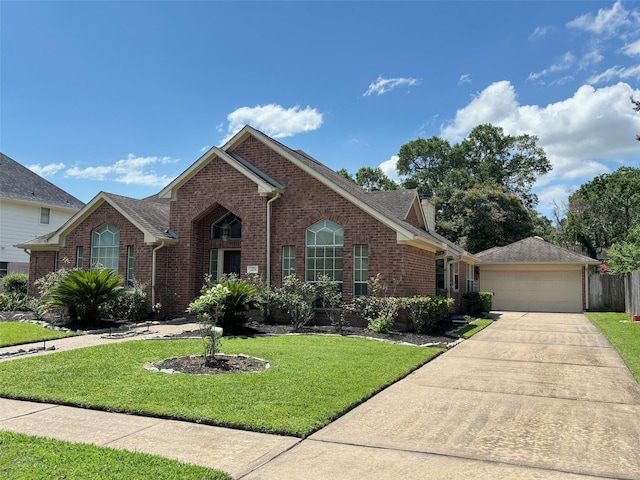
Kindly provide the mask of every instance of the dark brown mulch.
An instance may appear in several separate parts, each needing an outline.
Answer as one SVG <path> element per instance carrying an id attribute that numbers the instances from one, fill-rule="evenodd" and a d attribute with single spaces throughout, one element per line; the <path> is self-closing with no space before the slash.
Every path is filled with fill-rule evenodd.
<path id="1" fill-rule="evenodd" d="M 343 328 L 342 332 L 338 332 L 335 327 L 322 325 L 310 325 L 296 330 L 289 324 L 258 322 L 253 321 L 246 324 L 243 330 L 237 334 L 241 335 L 252 336 L 263 334 L 279 334 L 296 333 L 319 334 L 339 334 L 347 336 L 358 336 L 382 339 L 400 343 L 408 343 L 416 345 L 421 345 L 437 343 L 447 344 L 456 341 L 458 337 L 449 333 L 457 328 L 457 325 L 447 319 L 436 324 L 431 332 L 423 333 L 416 333 L 412 331 L 394 331 L 387 333 L 376 333 L 371 331 L 364 327 L 354 326 L 349 325 Z"/>
<path id="2" fill-rule="evenodd" d="M 230 355 L 220 354 L 215 356 L 211 362 L 205 363 L 204 356 L 189 356 L 167 359 L 153 365 L 159 369 L 171 369 L 181 373 L 210 375 L 251 372 L 259 372 L 268 368 L 268 363 L 257 358 L 239 355 Z"/>

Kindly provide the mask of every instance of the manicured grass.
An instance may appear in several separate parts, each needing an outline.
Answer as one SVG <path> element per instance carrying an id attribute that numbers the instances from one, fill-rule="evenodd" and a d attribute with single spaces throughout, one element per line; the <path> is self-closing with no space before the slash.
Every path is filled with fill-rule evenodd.
<path id="1" fill-rule="evenodd" d="M 320 428 L 383 388 L 397 380 L 444 350 L 398 345 L 363 339 L 326 336 L 296 335 L 292 336 L 225 339 L 222 346 L 223 353 L 243 353 L 270 361 L 271 368 L 261 373 L 198 375 L 153 373 L 142 368 L 145 363 L 180 356 L 202 354 L 201 340 L 140 340 L 69 351 L 0 363 L 0 395 L 15 398 L 36 400 L 146 415 L 166 417 L 266 432 L 305 436 Z"/>
<path id="2" fill-rule="evenodd" d="M 53 330 L 35 324 L 20 322 L 0 322 L 0 347 L 4 347 L 51 340 L 68 337 L 75 335 L 65 332 Z"/>
<path id="3" fill-rule="evenodd" d="M 105 448 L 4 432 L 0 431 L 0 477 L 7 480 L 42 479 L 86 479 L 90 478 L 109 479 L 173 479 L 177 480 L 192 479 L 230 480 L 232 477 L 221 471 L 186 464 L 152 455 Z"/>
<path id="4" fill-rule="evenodd" d="M 636 379 L 640 382 L 640 322 L 629 322 L 630 314 L 620 313 L 601 313 L 591 312 L 586 314 L 587 318 L 598 327 L 611 343 L 618 352 Z"/>
<path id="5" fill-rule="evenodd" d="M 479 319 L 471 322 L 467 325 L 459 329 L 454 332 L 462 338 L 467 339 L 474 335 L 488 326 L 493 322 L 489 319 Z"/>

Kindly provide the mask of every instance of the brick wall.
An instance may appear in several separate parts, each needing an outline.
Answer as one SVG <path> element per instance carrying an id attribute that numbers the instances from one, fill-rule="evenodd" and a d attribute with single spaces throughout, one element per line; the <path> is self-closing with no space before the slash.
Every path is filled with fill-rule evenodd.
<path id="1" fill-rule="evenodd" d="M 134 246 L 134 277 L 147 284 L 147 293 L 149 300 L 151 296 L 152 246 L 144 244 L 143 233 L 139 230 L 114 208 L 106 202 L 102 204 L 77 227 L 66 236 L 64 243 L 59 252 L 59 267 L 73 268 L 77 264 L 76 254 L 78 245 L 83 247 L 83 268 L 89 268 L 91 264 L 92 231 L 106 223 L 109 223 L 119 229 L 120 235 L 118 266 L 118 273 L 126 278 L 127 271 L 127 246 Z M 30 283 L 52 271 L 54 263 L 54 252 L 36 252 L 31 253 Z M 30 293 L 35 290 L 30 286 Z M 64 263 L 67 258 L 69 263 Z"/>

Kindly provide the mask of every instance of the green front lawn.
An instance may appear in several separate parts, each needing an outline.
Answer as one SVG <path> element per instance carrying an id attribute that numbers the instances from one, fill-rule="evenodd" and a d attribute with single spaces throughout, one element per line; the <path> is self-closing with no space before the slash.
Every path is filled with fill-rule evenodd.
<path id="1" fill-rule="evenodd" d="M 479 319 L 470 322 L 466 325 L 455 331 L 455 334 L 462 338 L 467 339 L 471 337 L 491 324 L 493 320 L 487 319 Z"/>
<path id="2" fill-rule="evenodd" d="M 609 313 L 591 312 L 585 314 L 589 320 L 597 326 L 607 338 L 618 352 L 637 380 L 640 382 L 640 322 L 629 322 L 630 314 L 620 313 Z"/>
<path id="3" fill-rule="evenodd" d="M 65 332 L 53 330 L 35 324 L 20 322 L 0 322 L 0 347 L 4 347 L 51 340 L 68 337 L 75 335 Z"/>
<path id="4" fill-rule="evenodd" d="M 190 479 L 229 480 L 233 478 L 221 471 L 182 463 L 152 455 L 61 441 L 5 432 L 0 431 L 0 478 L 9 480 L 28 479 L 86 479 L 90 478 L 109 479 L 133 479 L 175 480 Z"/>
<path id="5" fill-rule="evenodd" d="M 140 340 L 69 351 L 0 363 L 0 395 L 14 398 L 35 400 L 146 415 L 165 417 L 272 433 L 307 436 L 440 353 L 443 349 L 398 345 L 364 339 L 323 336 L 296 335 L 292 336 L 224 339 L 222 346 L 223 353 L 242 353 L 270 361 L 271 368 L 261 373 L 199 375 L 152 373 L 143 368 L 143 364 L 168 358 L 202 354 L 202 342 L 198 340 Z"/>

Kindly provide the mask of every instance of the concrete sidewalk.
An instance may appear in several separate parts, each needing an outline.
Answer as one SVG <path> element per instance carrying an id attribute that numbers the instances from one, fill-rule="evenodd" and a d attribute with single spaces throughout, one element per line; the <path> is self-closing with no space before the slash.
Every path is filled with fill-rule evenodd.
<path id="1" fill-rule="evenodd" d="M 179 460 L 225 470 L 240 479 L 474 479 L 586 479 L 593 478 L 640 479 L 640 456 L 636 455 L 640 438 L 640 387 L 611 345 L 583 315 L 573 314 L 502 314 L 490 328 L 467 340 L 305 440 L 159 419 L 0 399 L 0 429 L 157 454 Z"/>
<path id="2" fill-rule="evenodd" d="M 184 332 L 197 331 L 200 327 L 199 323 L 184 321 L 180 321 L 173 323 L 162 323 L 136 326 L 123 333 L 114 329 L 114 333 L 85 334 L 53 340 L 0 348 L 0 362 L 33 356 L 46 355 L 63 351 L 125 341 L 140 340 L 179 334 Z M 33 353 L 4 357 L 5 353 L 16 353 L 20 351 L 27 351 L 33 348 L 42 349 L 43 347 L 47 349 Z"/>

